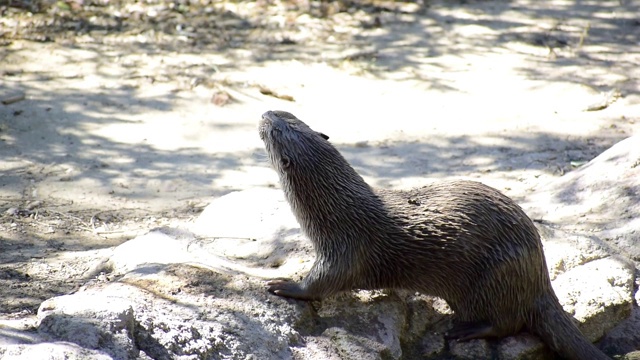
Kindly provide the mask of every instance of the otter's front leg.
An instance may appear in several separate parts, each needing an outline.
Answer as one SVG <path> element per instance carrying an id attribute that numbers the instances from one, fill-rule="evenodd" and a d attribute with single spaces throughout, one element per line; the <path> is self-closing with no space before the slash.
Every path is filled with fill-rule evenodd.
<path id="1" fill-rule="evenodd" d="M 329 266 L 326 261 L 316 260 L 312 268 L 301 283 L 297 283 L 289 280 L 277 279 L 267 282 L 269 292 L 279 296 L 308 301 L 316 300 L 320 300 L 338 292 L 348 289 L 345 282 L 346 275 L 340 276 L 340 271 L 337 271 L 337 267 Z"/>
<path id="2" fill-rule="evenodd" d="M 302 287 L 302 285 L 292 281 L 280 279 L 272 280 L 267 283 L 268 287 L 268 291 L 274 294 L 279 296 L 301 300 L 309 301 L 314 300 L 319 300 L 319 298 L 306 289 Z"/>

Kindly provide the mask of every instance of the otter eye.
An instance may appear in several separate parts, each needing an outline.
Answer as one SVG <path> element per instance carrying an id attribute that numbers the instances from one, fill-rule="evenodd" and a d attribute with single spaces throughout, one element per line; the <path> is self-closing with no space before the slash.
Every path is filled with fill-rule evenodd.
<path id="1" fill-rule="evenodd" d="M 283 168 L 287 168 L 290 166 L 290 162 L 291 163 L 289 158 L 285 156 L 283 156 L 280 161 L 280 163 Z"/>
<path id="2" fill-rule="evenodd" d="M 319 135 L 326 140 L 330 139 L 329 138 L 329 136 L 323 133 L 319 132 L 318 133 Z"/>

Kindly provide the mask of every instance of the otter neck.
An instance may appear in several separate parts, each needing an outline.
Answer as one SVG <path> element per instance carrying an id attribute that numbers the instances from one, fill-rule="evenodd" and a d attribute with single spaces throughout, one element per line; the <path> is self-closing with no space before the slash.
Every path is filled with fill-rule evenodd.
<path id="1" fill-rule="evenodd" d="M 387 223 L 389 218 L 382 202 L 360 175 L 346 162 L 338 166 L 333 165 L 331 169 L 325 169 L 321 166 L 317 166 L 312 175 L 309 171 L 299 173 L 293 172 L 284 172 L 280 173 L 281 186 L 302 229 L 311 240 L 322 239 L 323 243 L 347 241 L 351 238 L 359 238 L 358 233 L 382 227 Z"/>

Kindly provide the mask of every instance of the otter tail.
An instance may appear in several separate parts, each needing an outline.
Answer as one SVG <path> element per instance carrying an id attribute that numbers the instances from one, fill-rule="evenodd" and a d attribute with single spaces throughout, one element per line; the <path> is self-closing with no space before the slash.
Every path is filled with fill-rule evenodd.
<path id="1" fill-rule="evenodd" d="M 537 335 L 550 347 L 564 358 L 574 360 L 612 360 L 584 337 L 569 315 L 563 309 L 553 294 L 548 294 L 538 299 L 527 325 L 531 331 Z"/>

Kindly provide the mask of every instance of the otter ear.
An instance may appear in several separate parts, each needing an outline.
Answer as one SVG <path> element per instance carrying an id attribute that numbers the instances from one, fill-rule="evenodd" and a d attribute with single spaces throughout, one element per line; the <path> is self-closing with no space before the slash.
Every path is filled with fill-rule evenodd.
<path id="1" fill-rule="evenodd" d="M 282 156 L 280 160 L 280 164 L 282 167 L 283 168 L 288 168 L 291 164 L 291 163 L 290 159 L 286 156 Z"/>
<path id="2" fill-rule="evenodd" d="M 317 132 L 320 136 L 326 140 L 330 139 L 329 138 L 329 136 L 323 133 L 319 132 Z"/>

